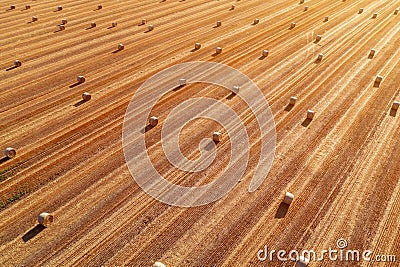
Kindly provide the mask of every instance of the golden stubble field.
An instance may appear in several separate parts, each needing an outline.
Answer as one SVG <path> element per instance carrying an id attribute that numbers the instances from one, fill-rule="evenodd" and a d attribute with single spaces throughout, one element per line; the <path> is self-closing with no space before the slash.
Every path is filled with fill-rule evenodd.
<path id="1" fill-rule="evenodd" d="M 18 155 L 12 159 L 0 158 L 0 216 L 0 266 L 150 266 L 157 260 L 169 266 L 294 266 L 294 261 L 279 261 L 275 253 L 273 261 L 260 261 L 256 254 L 266 246 L 271 250 L 324 250 L 337 248 L 338 239 L 346 239 L 350 250 L 371 250 L 373 255 L 397 255 L 397 262 L 329 261 L 310 262 L 309 266 L 397 266 L 400 259 L 400 175 L 399 113 L 391 108 L 393 102 L 400 99 L 400 15 L 395 14 L 400 1 L 355 1 L 311 0 L 301 4 L 295 0 L 187 1 L 95 1 L 71 0 L 63 1 L 37 0 L 32 2 L 7 0 L 0 3 L 0 148 L 15 147 Z M 203 61 L 223 63 L 244 73 L 256 83 L 268 101 L 275 119 L 277 143 L 273 165 L 263 184 L 253 194 L 247 191 L 260 152 L 259 131 L 254 120 L 245 120 L 250 138 L 250 160 L 241 182 L 225 197 L 208 205 L 190 208 L 175 207 L 159 202 L 142 191 L 129 173 L 124 157 L 121 140 L 124 115 L 131 98 L 146 79 L 169 66 L 189 61 Z M 230 97 L 230 91 L 212 85 L 191 84 L 169 93 L 157 103 L 152 113 L 159 117 L 160 123 L 145 134 L 150 157 L 160 174 L 172 173 L 174 167 L 167 163 L 160 141 L 160 133 L 163 121 L 174 106 L 194 96 L 215 98 L 234 108 L 241 118 L 251 118 L 248 109 L 239 97 Z M 184 155 L 195 157 L 199 141 L 219 127 L 214 122 L 197 120 L 185 126 L 181 149 Z M 225 138 L 218 146 L 217 159 L 205 172 L 191 176 L 190 183 L 220 176 L 229 160 L 230 141 Z M 45 229 L 37 227 L 37 217 L 43 210 L 55 214 L 55 222 Z M 290 207 L 282 208 L 281 199 L 287 190 L 296 196 Z M 175 171 L 171 179 L 184 182 L 185 172 Z M 305 121 L 308 109 L 316 111 L 313 121 Z M 297 96 L 296 106 L 287 107 L 291 96 Z M 78 75 L 85 75 L 86 81 L 80 85 L 75 82 Z M 90 92 L 91 101 L 81 101 L 83 92 Z M 384 78 L 378 87 L 373 83 L 379 74 Z M 14 60 L 21 60 L 21 67 L 12 68 Z M 62 19 L 68 20 L 63 31 L 59 29 Z M 192 49 L 197 41 L 203 46 L 197 50 Z M 119 43 L 124 44 L 124 50 L 116 52 Z M 221 54 L 214 54 L 217 46 L 223 49 Z M 269 51 L 268 57 L 261 57 L 264 49 Z M 147 25 L 139 25 L 142 19 L 147 19 Z M 369 58 L 371 48 L 377 52 Z M 321 52 L 322 61 L 315 61 Z M 292 21 L 297 25 L 290 30 Z M 252 24 L 257 17 L 260 23 Z M 223 25 L 215 27 L 218 20 Z M 148 25 L 155 27 L 148 32 Z"/>

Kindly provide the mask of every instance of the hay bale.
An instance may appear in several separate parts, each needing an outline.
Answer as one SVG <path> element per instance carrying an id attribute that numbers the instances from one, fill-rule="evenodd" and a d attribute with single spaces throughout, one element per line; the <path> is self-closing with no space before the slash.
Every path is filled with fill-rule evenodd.
<path id="1" fill-rule="evenodd" d="M 377 83 L 379 85 L 383 79 L 384 78 L 380 75 L 379 74 L 376 78 L 375 83 Z"/>
<path id="2" fill-rule="evenodd" d="M 102 9 L 103 7 L 100 3 L 97 7 L 98 10 Z"/>
<path id="3" fill-rule="evenodd" d="M 59 11 L 60 11 L 64 8 L 62 6 L 58 6 L 57 9 Z"/>
<path id="4" fill-rule="evenodd" d="M 28 3 L 25 7 L 26 10 L 30 9 L 31 7 Z"/>
<path id="5" fill-rule="evenodd" d="M 298 260 L 296 262 L 295 267 L 307 267 L 309 263 L 309 259 L 302 256 L 300 256 Z"/>
<path id="6" fill-rule="evenodd" d="M 323 55 L 321 52 L 318 56 L 317 60 L 320 61 L 322 60 L 324 55 Z"/>
<path id="7" fill-rule="evenodd" d="M 222 23 L 221 21 L 217 21 L 216 24 L 217 27 L 219 27 L 223 24 Z"/>
<path id="8" fill-rule="evenodd" d="M 295 105 L 296 101 L 297 101 L 297 97 L 293 96 L 290 98 L 289 104 L 291 105 Z"/>
<path id="9" fill-rule="evenodd" d="M 158 124 L 158 118 L 154 116 L 152 116 L 151 118 L 150 116 L 149 123 L 150 125 L 154 127 L 155 126 Z"/>
<path id="10" fill-rule="evenodd" d="M 258 24 L 260 20 L 258 18 L 254 19 L 254 20 L 253 24 L 256 25 Z"/>
<path id="11" fill-rule="evenodd" d="M 142 19 L 141 22 L 142 25 L 144 25 L 148 22 L 147 21 L 146 19 Z"/>
<path id="12" fill-rule="evenodd" d="M 294 198 L 294 195 L 292 193 L 288 192 L 286 192 L 282 202 L 289 205 L 291 204 Z"/>
<path id="13" fill-rule="evenodd" d="M 67 19 L 62 19 L 61 24 L 63 25 L 67 24 Z"/>
<path id="14" fill-rule="evenodd" d="M 220 132 L 214 132 L 213 135 L 213 141 L 217 143 L 218 142 L 220 142 L 220 138 L 221 136 Z"/>
<path id="15" fill-rule="evenodd" d="M 236 86 L 233 86 L 232 91 L 235 95 L 236 94 L 239 92 L 240 87 L 238 85 L 234 85 Z"/>
<path id="16" fill-rule="evenodd" d="M 82 97 L 83 101 L 87 101 L 91 100 L 91 94 L 87 92 L 86 92 L 82 94 Z"/>
<path id="17" fill-rule="evenodd" d="M 306 6 L 304 7 L 304 11 L 306 11 L 310 8 L 307 6 Z"/>
<path id="18" fill-rule="evenodd" d="M 15 5 L 11 5 L 10 8 L 12 10 L 14 10 L 16 8 Z"/>
<path id="19" fill-rule="evenodd" d="M 117 22 L 112 22 L 112 27 L 116 27 L 117 26 Z"/>
<path id="20" fill-rule="evenodd" d="M 299 3 L 302 4 L 304 3 L 304 0 L 300 0 Z"/>
<path id="21" fill-rule="evenodd" d="M 16 151 L 15 149 L 11 147 L 7 147 L 4 152 L 6 157 L 9 158 L 14 158 L 16 155 Z"/>
<path id="22" fill-rule="evenodd" d="M 155 262 L 152 267 L 166 267 L 166 265 L 160 262 Z"/>
<path id="23" fill-rule="evenodd" d="M 54 215 L 50 214 L 46 212 L 41 213 L 38 217 L 38 220 L 39 224 L 43 225 L 43 226 L 47 227 L 52 223 L 54 222 Z"/>
<path id="24" fill-rule="evenodd" d="M 120 51 L 124 49 L 124 45 L 122 44 L 118 44 L 118 48 L 117 46 L 118 51 Z"/>
<path id="25" fill-rule="evenodd" d="M 187 82 L 186 79 L 179 79 L 178 83 L 179 83 L 180 86 L 182 86 L 186 85 Z"/>
<path id="26" fill-rule="evenodd" d="M 396 9 L 395 9 L 394 13 L 396 16 L 399 12 L 399 8 L 398 8 Z"/>
<path id="27" fill-rule="evenodd" d="M 15 68 L 16 67 L 20 67 L 22 64 L 22 62 L 18 60 L 15 60 L 14 63 Z"/>
<path id="28" fill-rule="evenodd" d="M 149 25 L 148 27 L 148 31 L 153 31 L 154 30 L 154 26 L 153 25 Z"/>
<path id="29" fill-rule="evenodd" d="M 32 22 L 34 22 L 38 21 L 38 18 L 36 16 L 32 16 Z"/>
<path id="30" fill-rule="evenodd" d="M 316 41 L 319 42 L 322 38 L 322 36 L 321 35 L 317 35 L 316 37 Z"/>
<path id="31" fill-rule="evenodd" d="M 195 43 L 195 50 L 197 50 L 201 48 L 201 44 L 199 43 Z"/>
<path id="32" fill-rule="evenodd" d="M 329 19 L 329 17 L 327 16 L 324 17 L 324 22 L 327 22 Z"/>
<path id="33" fill-rule="evenodd" d="M 95 22 L 91 22 L 90 26 L 91 25 L 90 27 L 92 28 L 96 27 L 96 23 Z"/>
<path id="34" fill-rule="evenodd" d="M 398 110 L 400 106 L 400 102 L 398 101 L 394 101 L 392 105 L 392 109 L 394 110 Z"/>
<path id="35" fill-rule="evenodd" d="M 294 22 L 292 22 L 290 28 L 294 28 L 296 25 L 296 23 Z"/>
<path id="36" fill-rule="evenodd" d="M 316 113 L 312 110 L 308 110 L 307 113 L 307 119 L 313 120 L 312 119 L 314 118 L 315 114 Z"/>
<path id="37" fill-rule="evenodd" d="M 221 54 L 222 52 L 222 48 L 221 47 L 217 47 L 216 50 L 216 54 Z"/>
<path id="38" fill-rule="evenodd" d="M 61 31 L 65 30 L 65 25 L 59 25 L 59 30 Z"/>
<path id="39" fill-rule="evenodd" d="M 83 76 L 78 76 L 77 79 L 78 83 L 84 83 L 85 81 L 85 77 Z"/>
<path id="40" fill-rule="evenodd" d="M 234 10 L 235 9 L 235 5 L 232 5 L 231 8 L 231 10 Z"/>
<path id="41" fill-rule="evenodd" d="M 372 18 L 377 18 L 377 15 L 379 14 L 375 13 L 372 15 Z"/>
<path id="42" fill-rule="evenodd" d="M 267 57 L 269 55 L 269 51 L 267 50 L 263 50 L 262 52 L 262 56 L 265 57 Z"/>
<path id="43" fill-rule="evenodd" d="M 363 8 L 360 8 L 358 13 L 360 14 L 363 13 Z"/>
<path id="44" fill-rule="evenodd" d="M 376 52 L 376 50 L 375 49 L 371 49 L 369 56 L 371 58 L 373 58 Z"/>

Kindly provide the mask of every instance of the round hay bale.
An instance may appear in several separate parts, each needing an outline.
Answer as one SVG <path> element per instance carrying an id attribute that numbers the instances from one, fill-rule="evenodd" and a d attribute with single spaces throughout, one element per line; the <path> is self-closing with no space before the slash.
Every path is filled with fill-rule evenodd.
<path id="1" fill-rule="evenodd" d="M 155 262 L 152 267 L 166 267 L 166 265 L 160 262 Z"/>
<path id="2" fill-rule="evenodd" d="M 6 157 L 9 158 L 14 158 L 16 155 L 16 151 L 15 149 L 11 147 L 7 147 L 4 152 Z"/>
<path id="3" fill-rule="evenodd" d="M 360 8 L 358 13 L 360 14 L 363 13 L 363 8 Z"/>
<path id="4" fill-rule="evenodd" d="M 116 27 L 117 26 L 117 22 L 112 22 L 112 27 Z"/>
<path id="5" fill-rule="evenodd" d="M 64 8 L 62 6 L 58 6 L 57 9 L 59 11 L 60 11 Z"/>
<path id="6" fill-rule="evenodd" d="M 240 87 L 238 85 L 234 85 L 236 86 L 233 86 L 232 91 L 235 95 L 236 94 L 239 92 Z"/>
<path id="7" fill-rule="evenodd" d="M 289 104 L 291 105 L 295 105 L 296 101 L 297 101 L 297 97 L 293 96 L 290 98 Z"/>
<path id="8" fill-rule="evenodd" d="M 324 17 L 324 22 L 325 22 L 329 21 L 329 17 L 327 16 Z"/>
<path id="9" fill-rule="evenodd" d="M 151 118 L 150 116 L 149 123 L 150 125 L 154 127 L 158 124 L 158 118 L 154 116 L 152 116 Z"/>
<path id="10" fill-rule="evenodd" d="M 232 5 L 231 8 L 231 10 L 234 10 L 235 9 L 235 5 Z"/>
<path id="11" fill-rule="evenodd" d="M 14 63 L 15 68 L 16 67 L 20 67 L 22 64 L 22 62 L 18 60 L 15 60 Z"/>
<path id="12" fill-rule="evenodd" d="M 216 24 L 217 27 L 219 27 L 223 24 L 222 23 L 221 21 L 217 21 Z"/>
<path id="13" fill-rule="evenodd" d="M 153 31 L 154 30 L 154 26 L 153 25 L 149 25 L 148 27 L 148 31 Z"/>
<path id="14" fill-rule="evenodd" d="M 34 22 L 38 21 L 38 18 L 36 16 L 32 16 L 32 22 Z"/>
<path id="15" fill-rule="evenodd" d="M 100 3 L 97 7 L 98 10 L 102 9 L 103 7 Z"/>
<path id="16" fill-rule="evenodd" d="M 201 44 L 199 43 L 195 43 L 195 50 L 197 50 L 201 48 Z"/>
<path id="17" fill-rule="evenodd" d="M 65 30 L 65 25 L 59 25 L 59 30 L 61 31 Z"/>
<path id="18" fill-rule="evenodd" d="M 302 4 L 304 3 L 304 0 L 300 0 L 299 3 Z"/>
<path id="19" fill-rule="evenodd" d="M 142 19 L 141 22 L 142 25 L 144 25 L 148 22 L 147 21 L 146 19 Z"/>
<path id="20" fill-rule="evenodd" d="M 253 24 L 256 25 L 258 24 L 260 20 L 257 18 L 255 20 L 254 18 Z"/>
<path id="21" fill-rule="evenodd" d="M 294 22 L 292 22 L 290 28 L 294 28 L 296 25 L 296 23 Z"/>
<path id="22" fill-rule="evenodd" d="M 394 101 L 392 105 L 392 109 L 394 110 L 398 110 L 400 106 L 400 102 L 398 101 Z"/>
<path id="23" fill-rule="evenodd" d="M 377 18 L 377 15 L 379 14 L 375 13 L 372 15 L 372 18 Z"/>
<path id="24" fill-rule="evenodd" d="M 96 27 L 96 23 L 95 22 L 91 22 L 90 26 L 91 24 L 91 28 L 92 28 Z"/>
<path id="25" fill-rule="evenodd" d="M 310 8 L 307 6 L 306 6 L 304 7 L 304 11 L 306 11 Z"/>
<path id="26" fill-rule="evenodd" d="M 395 9 L 394 13 L 396 16 L 399 12 L 399 8 L 398 8 L 396 9 Z"/>
<path id="27" fill-rule="evenodd" d="M 10 8 L 12 10 L 14 10 L 16 8 L 15 5 L 11 5 Z"/>
<path id="28" fill-rule="evenodd" d="M 66 23 L 67 25 L 67 19 L 62 19 L 61 24 L 65 25 Z"/>
<path id="29" fill-rule="evenodd" d="M 380 83 L 383 79 L 384 78 L 380 75 L 379 74 L 376 78 L 375 82 L 378 83 Z"/>
<path id="30" fill-rule="evenodd" d="M 179 86 L 182 86 L 186 85 L 187 82 L 186 79 L 179 79 L 178 84 L 179 82 Z"/>
<path id="31" fill-rule="evenodd" d="M 320 61 L 322 60 L 324 55 L 323 55 L 321 52 L 318 56 L 317 60 Z"/>
<path id="32" fill-rule="evenodd" d="M 124 49 L 124 45 L 122 44 L 118 44 L 118 48 L 116 48 L 120 51 Z"/>
<path id="33" fill-rule="evenodd" d="M 322 38 L 322 36 L 321 35 L 317 35 L 316 37 L 316 41 L 319 42 Z"/>
<path id="34" fill-rule="evenodd" d="M 312 119 L 314 118 L 315 114 L 316 113 L 312 110 L 308 110 L 307 113 L 307 119 L 313 120 Z"/>
<path id="35" fill-rule="evenodd" d="M 31 7 L 28 3 L 25 7 L 26 10 L 30 9 Z"/>
<path id="36" fill-rule="evenodd" d="M 213 141 L 217 143 L 218 142 L 220 142 L 220 138 L 221 136 L 220 132 L 214 132 L 213 135 Z"/>
<path id="37" fill-rule="evenodd" d="M 39 224 L 43 225 L 43 226 L 47 227 L 52 223 L 54 222 L 54 215 L 50 214 L 46 212 L 41 213 L 38 217 L 38 220 Z"/>
<path id="38" fill-rule="evenodd" d="M 222 48 L 221 47 L 217 47 L 216 50 L 216 54 L 221 54 L 222 52 Z"/>
<path id="39" fill-rule="evenodd" d="M 292 193 L 288 192 L 286 192 L 282 202 L 289 205 L 291 204 L 294 198 L 294 195 Z"/>
<path id="40" fill-rule="evenodd" d="M 307 267 L 309 263 L 309 259 L 302 256 L 300 256 L 298 260 L 296 262 L 295 267 Z"/>
<path id="41" fill-rule="evenodd" d="M 82 94 L 82 97 L 83 101 L 87 101 L 91 100 L 91 94 L 87 92 L 86 92 Z"/>
<path id="42" fill-rule="evenodd" d="M 267 50 L 263 50 L 262 52 L 262 56 L 265 57 L 267 57 L 269 55 L 269 51 Z"/>
<path id="43" fill-rule="evenodd" d="M 78 76 L 77 79 L 78 83 L 84 83 L 85 81 L 85 77 L 83 76 Z"/>

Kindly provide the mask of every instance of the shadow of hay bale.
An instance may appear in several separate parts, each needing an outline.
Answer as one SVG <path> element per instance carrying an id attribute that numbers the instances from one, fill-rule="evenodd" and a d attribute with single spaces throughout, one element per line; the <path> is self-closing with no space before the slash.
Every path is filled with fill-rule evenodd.
<path id="1" fill-rule="evenodd" d="M 37 224 L 34 228 L 30 229 L 27 233 L 26 232 L 22 238 L 24 242 L 28 242 L 29 240 L 33 238 L 45 229 L 46 227 L 40 224 Z"/>
<path id="2" fill-rule="evenodd" d="M 285 203 L 281 202 L 281 203 L 278 208 L 275 215 L 275 218 L 279 218 L 277 219 L 283 218 L 285 217 L 288 211 L 289 207 L 289 205 Z"/>

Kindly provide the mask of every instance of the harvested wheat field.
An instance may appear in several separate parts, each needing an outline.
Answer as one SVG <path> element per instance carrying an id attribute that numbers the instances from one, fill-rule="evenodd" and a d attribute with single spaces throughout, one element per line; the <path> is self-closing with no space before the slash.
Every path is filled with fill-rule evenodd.
<path id="1" fill-rule="evenodd" d="M 38 0 L 34 1 L 8 0 L 0 2 L 0 147 L 4 152 L 0 158 L 0 266 L 154 266 L 213 266 L 400 266 L 400 113 L 399 109 L 400 94 L 400 1 L 344 0 L 211 0 L 63 1 Z M 236 172 L 242 174 L 228 193 L 215 201 L 198 205 L 176 205 L 158 200 L 143 190 L 136 177 L 145 177 L 152 184 L 151 169 L 170 183 L 190 188 L 211 184 L 220 177 L 227 180 Z M 200 69 L 188 68 L 140 91 L 142 84 L 154 75 L 178 64 L 197 61 L 223 64 L 244 74 L 257 85 L 261 93 L 256 97 L 246 84 L 240 84 L 224 71 L 210 68 L 202 70 L 216 81 L 230 84 L 229 88 L 210 83 L 192 82 L 189 77 L 192 72 L 200 73 Z M 259 119 L 274 125 L 274 150 L 269 150 L 268 158 L 274 155 L 270 169 L 261 164 L 266 174 L 254 191 L 250 190 L 260 162 L 264 162 L 264 128 L 260 128 Z M 136 158 L 129 158 L 126 148 L 132 144 L 124 139 L 127 108 L 132 107 L 131 118 L 145 118 L 142 130 L 128 133 L 133 143 L 142 138 L 146 149 Z M 177 168 L 178 164 L 199 162 L 199 171 Z M 168 125 L 174 131 L 164 145 L 164 130 Z M 186 121 L 187 114 L 208 116 Z M 257 116 L 270 108 L 271 118 Z M 269 102 L 250 108 L 248 102 L 261 103 L 265 99 Z M 156 90 L 165 90 L 160 98 L 156 98 Z M 139 100 L 135 105 L 128 105 L 134 96 Z M 141 159 L 147 153 L 150 167 Z M 209 103 L 196 106 L 205 97 Z M 237 139 L 238 134 L 246 134 L 247 139 Z M 175 145 L 172 153 L 168 151 L 173 140 Z M 224 113 L 228 106 L 234 113 Z M 234 171 L 226 172 L 231 163 Z"/>

